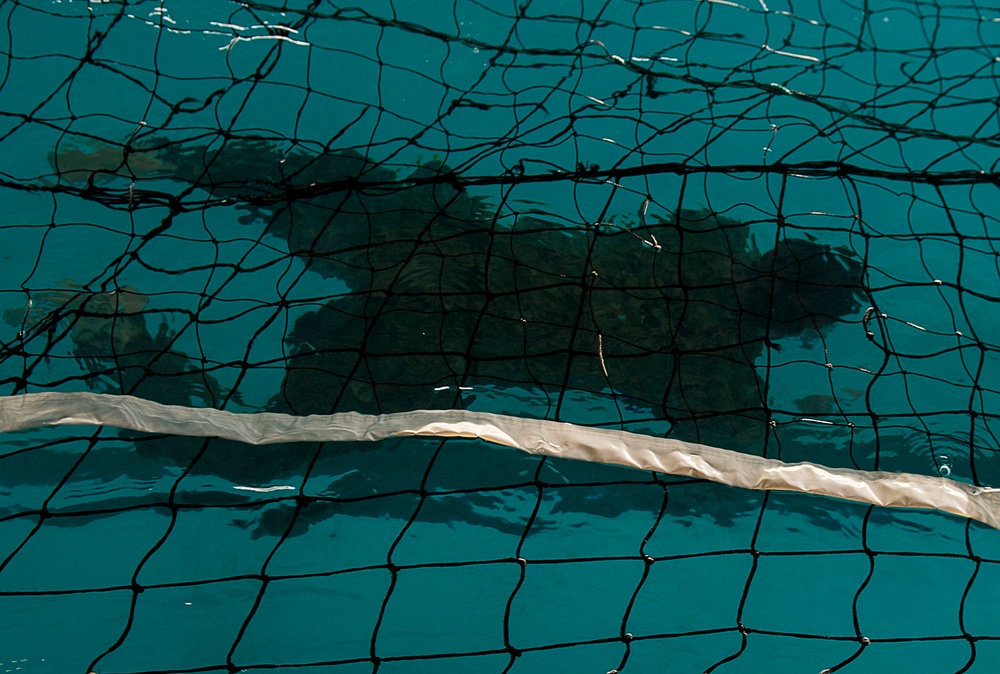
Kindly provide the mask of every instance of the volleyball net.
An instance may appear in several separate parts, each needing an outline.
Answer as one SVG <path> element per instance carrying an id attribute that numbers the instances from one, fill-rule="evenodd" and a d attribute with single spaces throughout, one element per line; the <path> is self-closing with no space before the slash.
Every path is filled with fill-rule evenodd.
<path id="1" fill-rule="evenodd" d="M 998 344 L 996 109 L 1000 14 L 980 7 L 898 2 L 877 9 L 845 3 L 627 2 L 425 3 L 31 2 L 0 6 L 0 159 L 2 280 L 0 292 L 0 608 L 10 640 L 0 664 L 63 672 L 354 671 L 575 671 L 582 667 L 752 672 L 922 668 L 983 672 L 995 661 L 1000 625 L 990 589 L 997 572 Z"/>

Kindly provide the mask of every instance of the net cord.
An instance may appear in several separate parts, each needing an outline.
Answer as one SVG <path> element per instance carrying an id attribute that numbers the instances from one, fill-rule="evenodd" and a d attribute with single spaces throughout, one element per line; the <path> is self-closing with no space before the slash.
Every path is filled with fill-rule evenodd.
<path id="1" fill-rule="evenodd" d="M 711 446 L 614 430 L 582 426 L 568 423 L 464 410 L 420 410 L 380 415 L 366 415 L 353 412 L 305 416 L 270 413 L 236 413 L 214 409 L 166 405 L 127 395 L 47 392 L 0 397 L 0 433 L 67 425 L 98 425 L 158 434 L 223 438 L 254 445 L 294 442 L 372 442 L 404 436 L 476 438 L 533 454 L 625 466 L 672 475 L 693 477 L 744 489 L 785 491 L 825 496 L 886 507 L 930 509 L 965 517 L 1000 530 L 1000 489 L 980 487 L 937 476 L 828 467 L 808 462 L 790 463 Z"/>

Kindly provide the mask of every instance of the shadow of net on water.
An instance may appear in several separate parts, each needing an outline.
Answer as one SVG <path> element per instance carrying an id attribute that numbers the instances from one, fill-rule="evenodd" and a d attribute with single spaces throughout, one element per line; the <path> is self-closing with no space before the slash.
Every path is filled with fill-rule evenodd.
<path id="1" fill-rule="evenodd" d="M 995 91 L 987 71 L 996 23 L 985 8 L 897 3 L 863 10 L 840 2 L 782 8 L 721 3 L 532 3 L 508 7 L 478 3 L 366 7 L 118 3 L 8 3 L 0 139 L 8 156 L 0 183 L 11 203 L 0 237 L 7 246 L 0 379 L 9 394 L 69 391 L 126 394 L 184 408 L 310 415 L 461 409 L 623 430 L 785 461 L 946 476 L 983 490 L 996 482 L 994 292 Z M 248 445 L 225 439 L 137 433 L 105 428 L 56 427 L 6 434 L 0 463 L 0 601 L 20 655 L 65 671 L 430 671 L 562 671 L 597 665 L 604 671 L 885 671 L 935 666 L 942 671 L 985 671 L 994 664 L 1000 631 L 988 598 L 1000 555 L 991 529 L 963 519 L 797 494 L 745 490 L 674 475 L 529 455 L 463 438 Z M 53 633 L 69 635 L 63 654 L 46 644 Z"/>

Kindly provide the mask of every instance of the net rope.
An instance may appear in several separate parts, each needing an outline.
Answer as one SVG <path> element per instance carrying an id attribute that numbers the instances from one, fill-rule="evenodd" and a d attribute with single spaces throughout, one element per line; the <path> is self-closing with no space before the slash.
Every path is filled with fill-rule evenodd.
<path id="1" fill-rule="evenodd" d="M 473 671 L 842 671 L 993 671 L 1000 660 L 1000 618 L 992 593 L 1000 568 L 996 523 L 998 358 L 997 114 L 1000 12 L 981 3 L 923 2 L 540 1 L 303 2 L 17 0 L 0 5 L 0 253 L 0 387 L 0 667 L 54 672 Z"/>
<path id="2" fill-rule="evenodd" d="M 1000 489 L 971 486 L 944 478 L 911 474 L 832 469 L 805 462 L 794 464 L 712 447 L 630 433 L 467 410 L 416 411 L 375 416 L 352 413 L 304 417 L 270 413 L 234 414 L 214 409 L 168 406 L 125 395 L 42 393 L 0 399 L 0 432 L 64 425 L 107 426 L 150 433 L 226 439 L 253 445 L 299 442 L 372 442 L 398 437 L 452 437 L 475 438 L 538 455 L 620 465 L 671 475 L 685 475 L 745 489 L 782 490 L 835 497 L 880 506 L 933 509 L 974 519 L 1000 530 Z M 268 491 L 294 487 L 240 487 Z"/>

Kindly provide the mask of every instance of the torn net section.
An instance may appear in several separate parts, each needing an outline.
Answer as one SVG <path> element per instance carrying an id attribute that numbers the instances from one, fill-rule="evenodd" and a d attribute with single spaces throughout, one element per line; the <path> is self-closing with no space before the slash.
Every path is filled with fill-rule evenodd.
<path id="1" fill-rule="evenodd" d="M 87 391 L 133 395 L 164 404 L 295 415 L 460 408 L 628 430 L 793 462 L 949 476 L 982 488 L 997 482 L 996 395 L 996 84 L 997 15 L 984 7 L 895 2 L 876 11 L 847 3 L 770 6 L 724 2 L 368 3 L 361 9 L 332 4 L 33 2 L 4 4 L 0 117 L 4 329 L 0 367 L 4 393 Z M 393 440 L 373 446 L 288 443 L 277 452 L 217 439 L 60 429 L 4 436 L 0 465 L 0 603 L 15 662 L 53 671 L 234 671 L 266 669 L 537 671 L 581 668 L 773 671 L 928 668 L 965 672 L 995 662 L 1000 620 L 990 594 L 999 559 L 996 532 L 969 521 L 865 507 L 810 497 L 755 493 L 659 474 L 516 455 L 468 440 Z"/>

